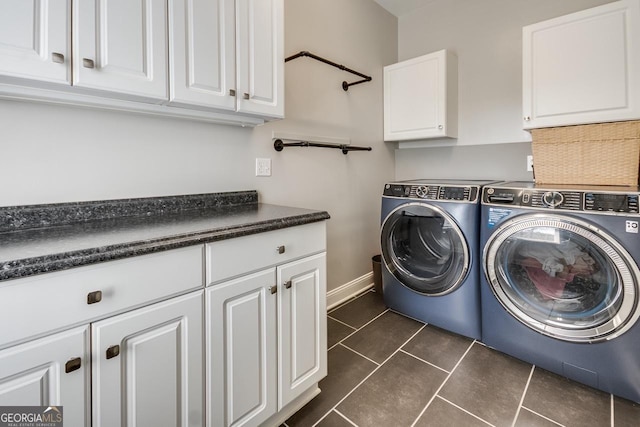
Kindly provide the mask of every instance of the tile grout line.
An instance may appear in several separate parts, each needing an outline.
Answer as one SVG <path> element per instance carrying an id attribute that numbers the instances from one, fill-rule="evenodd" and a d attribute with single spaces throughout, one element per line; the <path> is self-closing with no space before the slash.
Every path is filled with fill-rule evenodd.
<path id="1" fill-rule="evenodd" d="M 515 424 L 518 418 L 521 409 L 523 405 L 524 400 L 534 372 L 535 370 L 535 365 L 532 365 L 530 372 L 519 402 L 516 413 L 515 412 L 514 418 L 511 424 L 512 427 L 516 425 Z"/>
<path id="2" fill-rule="evenodd" d="M 339 401 L 312 426 L 313 427 L 317 426 L 323 419 L 327 417 L 330 412 L 334 410 L 348 397 L 369 378 L 376 372 L 389 360 L 397 353 L 401 350 L 400 349 L 410 341 L 428 325 L 423 323 L 421 327 L 403 343 L 386 359 L 364 378 Z M 387 309 L 385 312 L 389 310 Z"/>
<path id="3" fill-rule="evenodd" d="M 444 380 L 440 386 L 429 401 L 418 415 L 414 421 L 411 425 L 411 427 L 414 427 L 417 422 L 422 416 L 426 410 L 430 405 L 436 397 L 448 380 L 458 366 L 471 349 L 476 341 L 475 339 L 470 345 L 451 371 Z"/>
<path id="4" fill-rule="evenodd" d="M 556 421 L 537 412 L 523 405 L 521 408 L 552 423 L 556 425 L 561 427 L 565 427 L 566 426 Z"/>
<path id="5" fill-rule="evenodd" d="M 333 308 L 329 311 L 326 313 L 328 314 L 332 313 L 337 310 L 342 308 L 362 297 L 367 294 L 374 291 L 371 289 L 369 289 L 352 298 Z"/>
<path id="6" fill-rule="evenodd" d="M 444 372 L 448 374 L 450 373 L 450 372 L 440 367 L 421 358 L 401 348 L 400 352 L 404 353 L 426 364 Z"/>
<path id="7" fill-rule="evenodd" d="M 375 362 L 375 361 L 364 355 L 353 349 L 342 343 L 337 344 L 340 345 L 346 349 L 349 350 L 354 353 L 373 363 L 377 366 L 380 366 L 382 363 Z"/>
<path id="8" fill-rule="evenodd" d="M 438 398 L 457 408 L 462 411 L 484 423 L 492 427 L 496 427 L 494 425 L 490 423 L 476 415 L 469 411 L 456 404 L 441 396 L 435 396 Z"/>
<path id="9" fill-rule="evenodd" d="M 355 331 L 359 330 L 358 329 L 358 328 L 352 326 L 340 320 L 333 317 L 329 314 L 327 314 L 327 317 L 337 322 L 342 324 L 342 325 L 346 326 Z"/>
<path id="10" fill-rule="evenodd" d="M 614 401 L 614 397 L 612 393 L 610 396 L 610 413 L 611 423 L 611 427 L 614 427 L 615 425 L 615 416 L 614 412 L 615 408 Z"/>
<path id="11" fill-rule="evenodd" d="M 335 412 L 338 414 L 348 422 L 353 425 L 353 426 L 358 427 L 356 424 L 343 414 L 339 411 L 336 409 L 334 409 L 334 413 Z"/>
<path id="12" fill-rule="evenodd" d="M 337 343 L 327 349 L 327 351 L 332 349 L 336 347 L 337 345 L 342 343 L 342 342 L 350 337 L 359 331 L 384 314 L 390 311 L 387 307 L 387 309 L 369 321 L 359 328 L 354 330 L 354 331 L 345 337 Z"/>

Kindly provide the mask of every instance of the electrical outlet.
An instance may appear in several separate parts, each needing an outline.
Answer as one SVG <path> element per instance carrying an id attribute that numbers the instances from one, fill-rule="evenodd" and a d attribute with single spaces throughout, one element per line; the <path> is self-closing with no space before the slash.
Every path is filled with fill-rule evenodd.
<path id="1" fill-rule="evenodd" d="M 532 155 L 528 155 L 527 158 L 527 171 L 529 172 L 533 172 L 533 157 Z"/>
<path id="2" fill-rule="evenodd" d="M 255 171 L 256 176 L 267 176 L 265 177 L 271 176 L 271 159 L 269 158 L 256 158 L 256 173 Z"/>

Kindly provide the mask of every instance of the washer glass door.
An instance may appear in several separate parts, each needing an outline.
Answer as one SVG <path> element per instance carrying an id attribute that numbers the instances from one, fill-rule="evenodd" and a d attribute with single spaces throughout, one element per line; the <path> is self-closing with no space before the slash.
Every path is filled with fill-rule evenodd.
<path id="1" fill-rule="evenodd" d="M 577 219 L 555 215 L 533 215 L 519 216 L 501 225 L 493 234 L 484 249 L 485 272 L 494 294 L 500 302 L 514 317 L 538 332 L 563 340 L 577 342 L 593 342 L 613 338 L 624 332 L 634 324 L 640 313 L 638 309 L 638 268 L 628 252 L 606 233 L 590 224 Z"/>
<path id="2" fill-rule="evenodd" d="M 387 269 L 406 287 L 421 294 L 434 296 L 441 295 L 454 291 L 463 281 L 469 269 L 469 254 L 467 244 L 461 231 L 449 214 L 435 206 L 419 203 L 408 203 L 397 208 L 389 214 L 383 223 L 381 234 L 382 255 Z"/>

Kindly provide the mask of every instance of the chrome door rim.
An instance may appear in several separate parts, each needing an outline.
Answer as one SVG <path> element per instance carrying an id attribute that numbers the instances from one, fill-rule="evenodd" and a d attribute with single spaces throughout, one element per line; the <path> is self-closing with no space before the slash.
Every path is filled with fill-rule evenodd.
<path id="1" fill-rule="evenodd" d="M 382 222 L 380 235 L 383 236 L 383 231 L 389 220 L 397 212 L 410 206 L 417 206 L 429 209 L 435 212 L 444 218 L 452 227 L 461 244 L 463 255 L 463 265 L 458 276 L 452 285 L 446 288 L 443 292 L 433 293 L 420 292 L 406 285 L 398 278 L 394 275 L 404 287 L 422 296 L 431 296 L 436 297 L 448 294 L 459 288 L 466 278 L 468 274 L 470 265 L 470 256 L 468 247 L 468 243 L 463 233 L 452 216 L 442 209 L 431 204 L 416 202 L 410 202 L 401 205 L 392 210 L 385 218 Z M 399 271 L 408 276 L 420 279 L 415 275 L 404 268 L 398 263 L 388 259 L 385 249 L 385 244 L 381 240 L 382 257 L 386 267 L 391 262 Z"/>
<path id="2" fill-rule="evenodd" d="M 640 271 L 634 260 L 625 248 L 618 243 L 614 238 L 599 228 L 584 221 L 571 217 L 552 214 L 524 214 L 506 221 L 495 230 L 484 246 L 483 255 L 483 265 L 485 276 L 495 297 L 510 314 L 525 325 L 542 334 L 566 341 L 577 342 L 595 342 L 613 339 L 623 334 L 634 325 L 640 316 L 638 307 Z M 622 304 L 615 315 L 606 322 L 588 328 L 574 329 L 559 327 L 534 319 L 512 302 L 501 286 L 496 270 L 496 254 L 503 243 L 514 234 L 525 229 L 534 227 L 548 227 L 557 228 L 575 233 L 585 238 L 606 254 L 612 262 L 622 285 Z"/>

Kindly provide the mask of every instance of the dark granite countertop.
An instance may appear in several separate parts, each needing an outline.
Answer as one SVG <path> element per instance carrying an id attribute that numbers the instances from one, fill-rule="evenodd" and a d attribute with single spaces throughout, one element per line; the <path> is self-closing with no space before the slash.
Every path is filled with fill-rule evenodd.
<path id="1" fill-rule="evenodd" d="M 257 203 L 257 192 L 242 192 L 123 200 L 115 201 L 0 208 L 0 281 L 24 277 L 86 265 L 268 231 L 325 220 L 329 218 L 328 212 Z"/>

